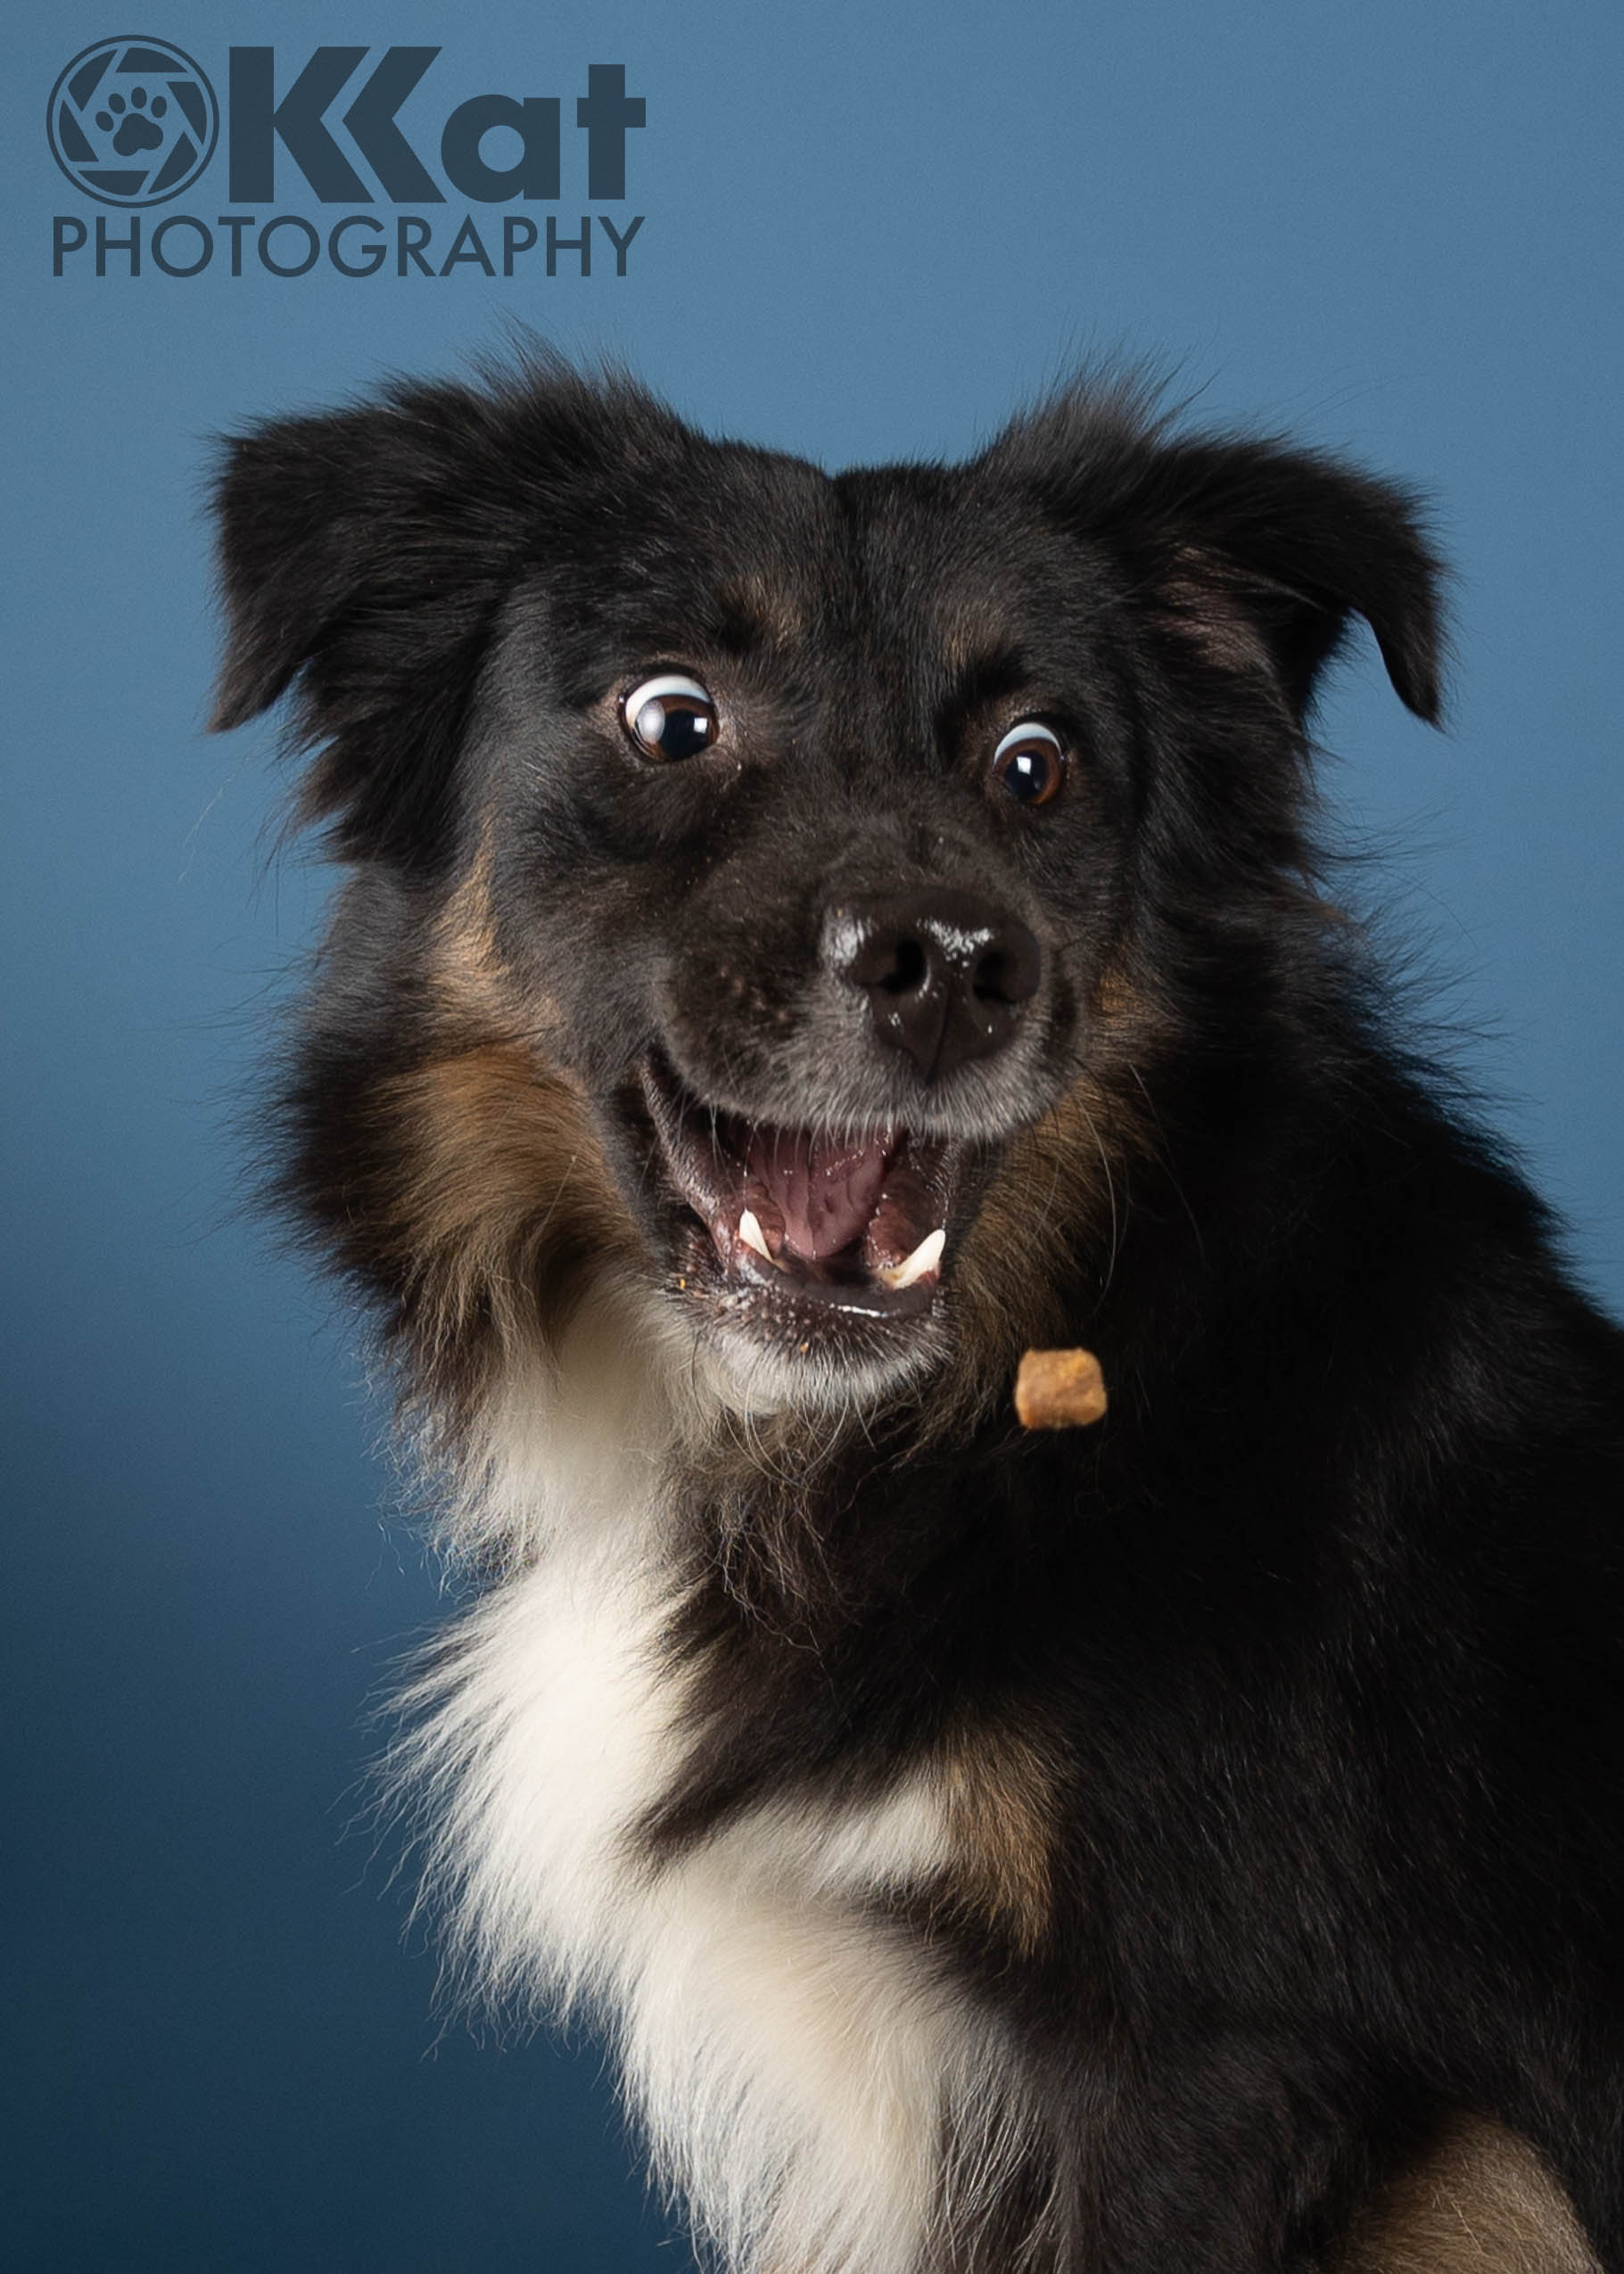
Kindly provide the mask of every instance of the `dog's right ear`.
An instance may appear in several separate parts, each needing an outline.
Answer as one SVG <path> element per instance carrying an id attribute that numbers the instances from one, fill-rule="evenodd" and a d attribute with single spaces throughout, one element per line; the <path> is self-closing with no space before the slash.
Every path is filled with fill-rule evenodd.
<path id="1" fill-rule="evenodd" d="M 301 819 L 330 818 L 341 855 L 433 864 L 447 841 L 457 762 L 482 662 L 505 597 L 530 561 L 546 557 L 572 498 L 621 457 L 629 424 L 657 408 L 627 381 L 595 381 L 540 353 L 481 387 L 400 385 L 369 404 L 331 415 L 268 422 L 224 443 L 214 490 L 227 639 L 211 723 L 218 729 L 239 726 L 293 690 L 294 741 L 318 753 L 301 786 Z"/>
<path id="2" fill-rule="evenodd" d="M 455 754 L 499 584 L 501 540 L 487 529 L 483 556 L 458 540 L 479 476 L 479 450 L 458 437 L 449 391 L 436 390 L 329 416 L 269 422 L 225 443 L 214 493 L 227 637 L 211 723 L 217 730 L 238 726 L 295 688 L 293 739 L 320 753 L 301 785 L 301 819 L 333 818 L 338 850 L 348 857 L 420 858 L 438 845 L 449 812 Z"/>
<path id="3" fill-rule="evenodd" d="M 210 725 L 213 732 L 233 729 L 270 706 L 329 646 L 341 623 L 363 602 L 377 547 L 362 503 L 374 488 L 373 465 L 384 462 L 392 420 L 386 411 L 367 411 L 269 423 L 224 442 L 213 492 L 220 579 L 227 619 L 227 640 Z"/>

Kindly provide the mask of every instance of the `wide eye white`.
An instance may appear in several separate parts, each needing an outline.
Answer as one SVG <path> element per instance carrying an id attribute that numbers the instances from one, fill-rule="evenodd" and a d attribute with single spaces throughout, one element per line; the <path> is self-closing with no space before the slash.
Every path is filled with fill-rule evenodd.
<path id="1" fill-rule="evenodd" d="M 1035 720 L 1018 722 L 1002 737 L 993 753 L 989 770 L 1009 796 L 1029 806 L 1045 803 L 1056 794 L 1063 778 L 1067 755 L 1067 747 L 1052 729 Z"/>
<path id="2" fill-rule="evenodd" d="M 624 729 L 645 755 L 670 762 L 690 756 L 713 744 L 721 727 L 715 702 L 702 684 L 684 674 L 666 673 L 642 682 L 622 699 L 621 711 Z"/>

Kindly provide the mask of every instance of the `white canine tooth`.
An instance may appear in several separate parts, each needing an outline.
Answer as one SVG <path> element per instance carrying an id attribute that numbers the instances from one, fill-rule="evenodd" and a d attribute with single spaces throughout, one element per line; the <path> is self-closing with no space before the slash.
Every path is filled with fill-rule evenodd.
<path id="1" fill-rule="evenodd" d="M 774 1260 L 768 1247 L 757 1217 L 752 1210 L 746 1208 L 742 1211 L 738 1221 L 738 1235 L 741 1241 L 770 1263 Z"/>
<path id="2" fill-rule="evenodd" d="M 899 1290 L 905 1289 L 938 1266 L 945 1248 L 945 1228 L 941 1227 L 931 1232 L 908 1257 L 895 1266 L 882 1270 L 879 1275 L 892 1289 Z"/>

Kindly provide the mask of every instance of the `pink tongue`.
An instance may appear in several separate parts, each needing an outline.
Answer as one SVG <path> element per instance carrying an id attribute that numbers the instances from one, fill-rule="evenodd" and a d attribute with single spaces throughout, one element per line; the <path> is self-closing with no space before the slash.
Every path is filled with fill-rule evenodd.
<path id="1" fill-rule="evenodd" d="M 846 1145 L 815 1141 L 805 1133 L 766 1128 L 753 1133 L 746 1162 L 746 1188 L 776 1253 L 774 1217 L 782 1220 L 782 1246 L 801 1259 L 823 1260 L 850 1246 L 866 1228 L 876 1211 L 886 1176 L 890 1149 L 882 1139 Z"/>

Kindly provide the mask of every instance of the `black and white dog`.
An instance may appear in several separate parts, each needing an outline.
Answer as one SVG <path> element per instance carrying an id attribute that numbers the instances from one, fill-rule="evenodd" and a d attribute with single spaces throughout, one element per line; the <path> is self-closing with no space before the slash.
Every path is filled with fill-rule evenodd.
<path id="1" fill-rule="evenodd" d="M 613 2029 L 655 2158 L 723 2264 L 753 2274 L 1229 2274 L 1624 2270 L 1624 1340 L 1573 1288 L 1526 1186 L 1399 1041 L 1358 932 L 1325 897 L 1313 840 L 1307 723 L 1322 670 L 1359 616 L 1413 712 L 1439 710 L 1437 564 L 1406 492 L 1313 451 L 1171 426 L 1128 387 L 1075 388 L 1017 422 L 975 461 L 843 473 L 700 435 L 635 385 L 537 358 L 477 385 L 400 385 L 359 408 L 260 426 L 229 445 L 218 488 L 230 634 L 218 722 L 233 726 L 292 692 L 307 817 L 349 866 L 282 1092 L 285 1195 L 378 1313 L 424 1455 L 449 1477 L 447 1541 L 490 1585 L 416 1685 L 401 1749 L 459 1961 L 482 1992 L 538 2006 L 588 2000 Z M 1023 1434 L 1009 1397 L 1025 1347 L 1094 1349 L 1112 1402 L 1095 1430 Z"/>

